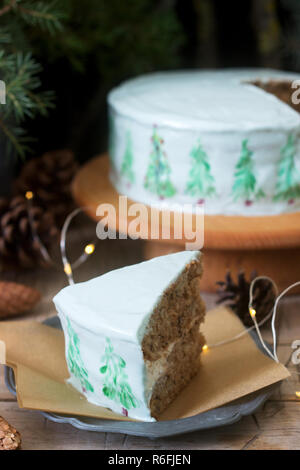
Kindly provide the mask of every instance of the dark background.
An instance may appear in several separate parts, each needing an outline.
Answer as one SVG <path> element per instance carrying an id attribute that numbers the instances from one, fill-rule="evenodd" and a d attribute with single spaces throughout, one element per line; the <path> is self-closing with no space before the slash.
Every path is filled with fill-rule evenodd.
<path id="1" fill-rule="evenodd" d="M 299 59 L 300 29 L 298 42 L 298 32 L 300 0 L 164 0 L 160 1 L 132 0 L 125 1 L 107 0 L 106 24 L 102 24 L 101 7 L 104 1 L 92 2 L 95 14 L 99 12 L 99 24 L 90 25 L 92 13 L 86 14 L 91 0 L 81 1 L 82 16 L 72 20 L 70 25 L 83 43 L 92 31 L 103 31 L 100 47 L 96 42 L 79 56 L 78 65 L 73 55 L 54 53 L 42 46 L 38 52 L 38 59 L 43 65 L 42 82 L 45 89 L 56 90 L 56 109 L 52 110 L 48 118 L 38 118 L 27 124 L 28 130 L 37 140 L 33 147 L 33 154 L 37 155 L 48 150 L 65 147 L 73 148 L 80 163 L 106 149 L 107 136 L 106 95 L 109 89 L 127 78 L 150 71 L 183 68 L 262 67 L 270 67 L 296 71 L 300 69 Z M 109 36 L 111 30 L 120 36 L 114 43 Z M 140 4 L 142 9 L 137 13 L 136 6 Z M 167 26 L 169 16 L 171 20 L 171 26 Z M 150 28 L 154 29 L 153 33 L 149 33 Z M 68 31 L 63 34 L 67 37 Z"/>

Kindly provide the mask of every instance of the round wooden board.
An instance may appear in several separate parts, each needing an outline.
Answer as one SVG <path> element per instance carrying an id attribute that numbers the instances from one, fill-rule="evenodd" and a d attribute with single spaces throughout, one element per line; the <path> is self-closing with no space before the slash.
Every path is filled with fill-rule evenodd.
<path id="1" fill-rule="evenodd" d="M 280 248 L 300 248 L 300 212 L 275 216 L 253 217 L 231 216 L 205 216 L 204 231 L 204 249 L 229 250 L 273 249 Z M 119 195 L 110 182 L 108 175 L 109 171 L 109 159 L 106 153 L 91 160 L 79 170 L 73 182 L 72 189 L 75 200 L 81 207 L 87 207 L 86 211 L 94 220 L 98 220 L 96 209 L 100 203 L 108 203 L 113 205 L 117 211 L 116 229 L 122 231 L 128 225 L 126 220 L 119 219 Z M 172 244 L 178 244 L 182 246 L 187 241 L 183 238 L 179 240 L 171 238 Z M 128 208 L 134 202 L 128 199 Z M 141 234 L 141 238 L 148 239 L 147 235 Z M 166 240 L 159 240 L 166 243 Z"/>

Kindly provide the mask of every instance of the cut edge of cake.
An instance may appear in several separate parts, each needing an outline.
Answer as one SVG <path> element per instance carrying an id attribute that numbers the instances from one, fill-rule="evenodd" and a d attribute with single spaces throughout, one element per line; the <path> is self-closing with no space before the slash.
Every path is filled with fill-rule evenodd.
<path id="1" fill-rule="evenodd" d="M 145 393 L 152 416 L 156 418 L 160 415 L 197 373 L 200 363 L 199 357 L 205 342 L 204 337 L 200 332 L 200 324 L 204 321 L 205 311 L 205 305 L 200 295 L 199 281 L 202 275 L 202 256 L 200 252 L 197 256 L 187 264 L 183 270 L 163 293 L 160 300 L 154 309 L 145 330 L 141 345 L 145 364 L 146 377 L 145 382 Z"/>

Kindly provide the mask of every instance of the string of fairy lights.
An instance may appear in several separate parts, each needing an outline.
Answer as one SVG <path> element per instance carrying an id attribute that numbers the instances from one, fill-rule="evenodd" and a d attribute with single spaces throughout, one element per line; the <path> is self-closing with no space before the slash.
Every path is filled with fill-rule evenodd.
<path id="1" fill-rule="evenodd" d="M 212 348 L 219 347 L 237 340 L 255 329 L 257 333 L 260 342 L 263 348 L 271 359 L 278 363 L 280 363 L 277 353 L 277 338 L 276 321 L 279 302 L 288 292 L 296 287 L 300 286 L 300 281 L 296 282 L 289 286 L 278 295 L 278 289 L 276 284 L 269 276 L 258 276 L 252 280 L 249 289 L 249 299 L 248 310 L 253 322 L 252 326 L 244 329 L 236 335 L 223 341 L 217 343 L 204 345 L 202 351 L 206 353 Z M 77 208 L 70 213 L 66 218 L 61 231 L 60 242 L 60 250 L 62 263 L 64 272 L 70 285 L 74 284 L 73 272 L 86 261 L 88 257 L 94 253 L 97 244 L 94 241 L 85 245 L 83 250 L 79 257 L 71 263 L 67 254 L 67 235 L 71 223 L 76 216 L 88 209 L 87 206 L 83 208 Z M 276 296 L 273 309 L 258 323 L 256 317 L 257 312 L 253 306 L 253 295 L 255 283 L 260 280 L 266 280 L 270 282 L 274 289 Z M 28 213 L 33 239 L 39 245 L 41 254 L 47 263 L 62 269 L 52 259 L 47 249 L 41 240 L 35 228 L 31 212 L 32 202 L 34 195 L 32 191 L 28 191 L 24 194 L 28 204 Z M 267 322 L 271 317 L 271 327 L 273 343 L 271 349 L 266 344 L 261 334 L 260 327 Z M 300 399 L 300 391 L 295 391 L 295 395 Z M 298 371 L 296 374 L 300 374 Z"/>
<path id="2" fill-rule="evenodd" d="M 83 251 L 77 259 L 71 263 L 68 258 L 66 244 L 68 229 L 73 219 L 78 215 L 88 208 L 77 208 L 70 213 L 65 220 L 61 231 L 60 242 L 60 249 L 63 268 L 68 280 L 69 284 L 74 284 L 73 271 L 80 267 L 95 250 L 96 244 L 95 240 L 85 245 Z M 59 265 L 53 260 L 38 234 L 33 221 L 31 208 L 34 195 L 32 191 L 28 191 L 24 194 L 28 205 L 28 217 L 33 239 L 39 246 L 41 254 L 46 262 L 50 265 L 54 266 L 61 270 L 61 265 Z"/>

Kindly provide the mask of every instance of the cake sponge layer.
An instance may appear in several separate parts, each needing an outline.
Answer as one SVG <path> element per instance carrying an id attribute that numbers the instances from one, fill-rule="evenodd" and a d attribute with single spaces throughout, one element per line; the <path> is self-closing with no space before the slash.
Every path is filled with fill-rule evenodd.
<path id="1" fill-rule="evenodd" d="M 201 253 L 197 258 L 188 263 L 183 271 L 176 280 L 165 291 L 159 303 L 154 310 L 146 329 L 142 344 L 143 353 L 146 360 L 154 360 L 159 358 L 160 354 L 169 344 L 182 336 L 189 327 L 193 319 L 198 318 L 202 321 L 204 320 L 205 307 L 200 295 L 199 283 L 202 272 Z"/>
<path id="2" fill-rule="evenodd" d="M 142 343 L 142 348 L 146 369 L 146 392 L 152 416 L 157 418 L 187 384 L 196 373 L 200 365 L 200 353 L 205 340 L 199 329 L 205 315 L 205 306 L 200 296 L 199 283 L 202 273 L 201 253 L 185 266 L 185 268 L 175 281 L 167 288 L 149 320 Z"/>
<path id="3" fill-rule="evenodd" d="M 182 340 L 178 341 L 167 360 L 166 368 L 153 387 L 150 403 L 151 416 L 158 418 L 159 416 L 198 372 L 200 364 L 200 354 L 205 341 L 204 337 L 199 331 L 198 323 Z"/>

